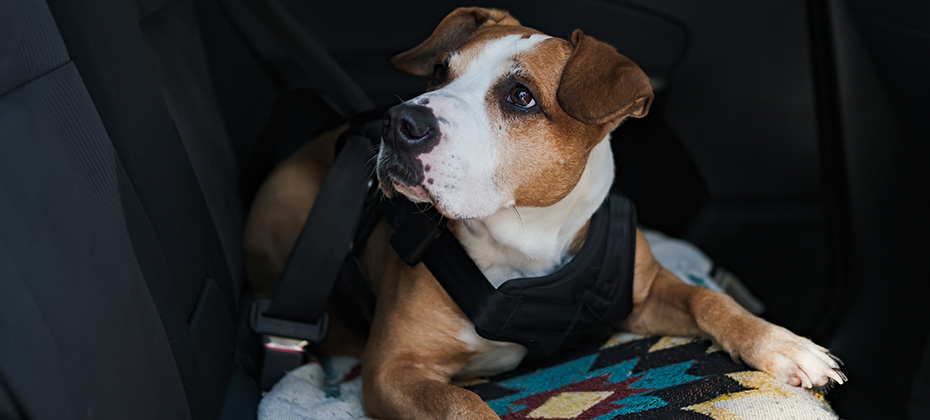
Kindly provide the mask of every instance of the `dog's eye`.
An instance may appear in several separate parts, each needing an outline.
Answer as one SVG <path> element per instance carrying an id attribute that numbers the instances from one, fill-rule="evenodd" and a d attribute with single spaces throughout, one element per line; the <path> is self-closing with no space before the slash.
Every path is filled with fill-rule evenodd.
<path id="1" fill-rule="evenodd" d="M 435 63 L 433 71 L 430 81 L 431 84 L 439 84 L 443 83 L 446 79 L 448 71 L 448 66 L 444 63 Z"/>
<path id="2" fill-rule="evenodd" d="M 508 102 L 522 108 L 530 108 L 537 104 L 531 92 L 524 86 L 518 84 L 510 93 L 507 98 Z"/>

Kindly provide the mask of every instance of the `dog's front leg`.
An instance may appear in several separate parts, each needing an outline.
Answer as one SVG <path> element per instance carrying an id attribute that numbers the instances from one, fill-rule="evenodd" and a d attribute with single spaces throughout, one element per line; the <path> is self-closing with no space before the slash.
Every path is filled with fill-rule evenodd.
<path id="1" fill-rule="evenodd" d="M 402 292 L 404 298 L 391 302 L 379 297 L 371 332 L 362 363 L 364 408 L 369 416 L 384 419 L 500 419 L 474 392 L 449 384 L 451 378 L 466 365 L 474 351 L 455 336 L 464 325 L 455 312 L 432 293 L 416 288 Z"/>
<path id="2" fill-rule="evenodd" d="M 636 276 L 634 280 L 634 308 L 625 325 L 633 332 L 649 334 L 700 335 L 713 339 L 736 360 L 741 359 L 752 367 L 769 373 L 791 385 L 808 387 L 825 385 L 831 380 L 841 384 L 847 379 L 839 368 L 838 360 L 824 348 L 779 326 L 770 323 L 749 313 L 730 297 L 724 294 L 684 283 L 673 274 L 660 266 L 653 258 L 644 237 L 638 232 L 636 260 Z"/>
<path id="3" fill-rule="evenodd" d="M 371 331 L 362 361 L 363 400 L 366 413 L 372 417 L 386 419 L 500 419 L 490 407 L 471 391 L 449 384 L 452 377 L 467 364 L 476 351 L 460 339 L 463 328 L 471 328 L 467 319 L 424 266 L 408 267 L 390 249 L 379 248 L 366 253 L 363 264 L 376 269 L 368 270 L 377 299 Z M 382 224 L 373 234 L 369 242 L 387 244 L 385 228 Z"/>
<path id="4" fill-rule="evenodd" d="M 379 364 L 372 358 L 366 358 L 363 367 L 363 395 L 366 414 L 372 417 L 382 419 L 472 419 L 491 420 L 500 418 L 477 395 L 467 390 L 447 383 L 449 379 L 444 366 L 414 361 L 420 358 L 422 354 L 408 354 L 407 356 L 385 361 Z"/>

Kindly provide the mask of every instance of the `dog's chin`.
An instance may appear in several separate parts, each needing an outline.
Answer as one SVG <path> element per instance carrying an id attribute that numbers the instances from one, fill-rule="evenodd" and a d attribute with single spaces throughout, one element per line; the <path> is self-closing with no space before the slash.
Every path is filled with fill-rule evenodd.
<path id="1" fill-rule="evenodd" d="M 463 216 L 447 210 L 441 203 L 434 199 L 430 193 L 423 186 L 412 186 L 393 180 L 381 181 L 381 190 L 386 197 L 391 198 L 398 194 L 406 198 L 414 203 L 424 203 L 432 206 L 441 214 L 448 219 L 459 220 L 471 219 L 472 217 Z"/>
<path id="2" fill-rule="evenodd" d="M 392 198 L 399 194 L 414 203 L 421 203 L 430 205 L 436 209 L 441 215 L 451 220 L 463 220 L 480 219 L 488 216 L 494 213 L 499 209 L 489 212 L 474 208 L 457 208 L 457 206 L 450 206 L 439 199 L 426 188 L 421 185 L 412 185 L 400 180 L 398 177 L 393 174 L 383 172 L 378 174 L 378 179 L 382 193 L 388 198 Z"/>

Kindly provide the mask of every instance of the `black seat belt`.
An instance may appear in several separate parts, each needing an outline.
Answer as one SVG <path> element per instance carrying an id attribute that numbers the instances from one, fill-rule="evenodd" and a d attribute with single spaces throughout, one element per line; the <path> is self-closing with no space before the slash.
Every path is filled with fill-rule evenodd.
<path id="1" fill-rule="evenodd" d="M 272 298 L 258 299 L 253 303 L 250 316 L 250 325 L 255 332 L 263 335 L 264 354 L 260 386 L 267 391 L 286 372 L 300 366 L 304 361 L 304 348 L 308 343 L 322 341 L 328 331 L 329 317 L 324 307 L 340 271 L 352 251 L 353 241 L 362 213 L 370 178 L 371 144 L 367 136 L 349 135 L 322 187 L 277 282 Z"/>
<path id="2" fill-rule="evenodd" d="M 250 321 L 252 329 L 263 336 L 265 350 L 260 381 L 261 390 L 268 390 L 287 372 L 303 364 L 304 348 L 309 342 L 318 342 L 324 338 L 328 330 L 329 316 L 323 308 L 346 258 L 350 254 L 366 197 L 365 189 L 371 190 L 372 148 L 370 137 L 362 133 L 348 134 L 320 191 L 277 282 L 272 299 L 257 299 L 251 308 Z M 364 115 L 375 107 L 373 101 L 352 80 L 321 45 L 295 21 L 276 0 L 243 0 L 306 74 L 316 81 L 321 95 L 339 113 L 348 120 L 357 115 L 366 117 L 368 121 L 380 121 L 379 116 Z"/>

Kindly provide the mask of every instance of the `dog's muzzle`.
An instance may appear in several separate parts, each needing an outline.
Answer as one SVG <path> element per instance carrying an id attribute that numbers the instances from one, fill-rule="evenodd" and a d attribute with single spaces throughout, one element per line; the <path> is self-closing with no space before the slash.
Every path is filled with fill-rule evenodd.
<path id="1" fill-rule="evenodd" d="M 382 188 L 389 197 L 396 190 L 417 201 L 429 201 L 429 196 L 423 184 L 425 173 L 422 162 L 417 158 L 422 154 L 430 152 L 441 138 L 438 121 L 430 108 L 417 105 L 400 104 L 389 109 L 382 120 L 382 151 L 377 170 L 378 175 Z"/>

